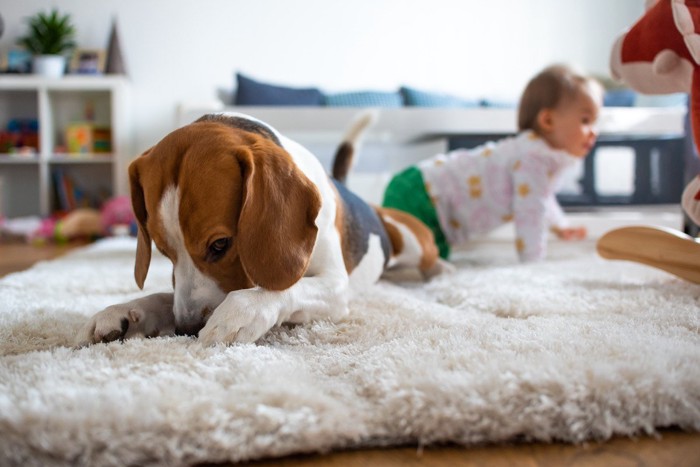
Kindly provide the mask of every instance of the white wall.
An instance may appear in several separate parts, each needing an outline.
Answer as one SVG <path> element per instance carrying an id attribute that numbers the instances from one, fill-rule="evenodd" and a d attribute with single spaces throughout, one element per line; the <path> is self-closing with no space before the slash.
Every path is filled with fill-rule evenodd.
<path id="1" fill-rule="evenodd" d="M 117 19 L 128 72 L 133 84 L 133 114 L 137 151 L 146 149 L 174 127 L 176 104 L 181 101 L 205 101 L 215 99 L 219 88 L 232 88 L 234 72 L 240 71 L 265 81 L 291 85 L 316 85 L 329 92 L 356 89 L 394 89 L 402 84 L 470 96 L 489 96 L 515 99 L 529 77 L 551 62 L 570 62 L 591 73 L 606 74 L 611 41 L 642 13 L 642 0 L 357 0 L 348 1 L 306 0 L 3 0 L 0 11 L 5 21 L 5 33 L 0 39 L 0 49 L 7 50 L 26 29 L 25 17 L 53 6 L 74 16 L 80 48 L 106 48 L 112 17 Z"/>

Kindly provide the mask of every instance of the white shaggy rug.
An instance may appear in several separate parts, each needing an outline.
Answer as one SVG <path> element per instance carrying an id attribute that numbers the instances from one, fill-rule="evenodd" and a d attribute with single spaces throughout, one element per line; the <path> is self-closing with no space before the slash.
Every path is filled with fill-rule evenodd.
<path id="1" fill-rule="evenodd" d="M 130 239 L 107 240 L 0 280 L 0 465 L 186 465 L 200 462 L 236 461 L 352 447 L 453 442 L 460 444 L 528 440 L 579 442 L 655 432 L 658 427 L 674 426 L 700 431 L 700 288 L 656 270 L 631 263 L 605 261 L 595 256 L 593 243 L 552 245 L 549 261 L 532 265 L 517 265 L 510 242 L 482 246 L 457 257 L 458 273 L 423 284 L 405 280 L 401 285 L 384 281 L 352 300 L 350 317 L 339 323 L 323 322 L 275 329 L 255 345 L 203 347 L 189 337 L 135 340 L 75 350 L 69 344 L 86 318 L 105 306 L 139 296 L 132 277 L 134 242 Z M 147 281 L 147 293 L 170 289 L 170 264 L 156 256 Z"/>

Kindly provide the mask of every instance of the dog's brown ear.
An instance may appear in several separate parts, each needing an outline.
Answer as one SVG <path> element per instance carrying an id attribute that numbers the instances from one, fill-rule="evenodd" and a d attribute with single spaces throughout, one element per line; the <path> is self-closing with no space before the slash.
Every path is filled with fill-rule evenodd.
<path id="1" fill-rule="evenodd" d="M 243 192 L 241 212 L 238 227 L 238 252 L 245 272 L 255 284 L 270 290 L 283 290 L 290 287 L 304 275 L 308 267 L 318 230 L 315 221 L 321 206 L 321 197 L 316 187 L 295 164 L 288 153 L 270 141 L 263 140 L 251 146 L 241 146 L 235 150 L 240 163 L 243 179 Z"/>
<path id="2" fill-rule="evenodd" d="M 140 289 L 143 289 L 144 284 L 148 271 L 151 259 L 151 239 L 147 227 L 147 222 L 148 216 L 145 204 L 145 198 L 139 172 L 139 165 L 151 150 L 149 149 L 138 158 L 131 163 L 129 167 L 129 174 L 131 198 L 133 210 L 138 223 L 137 246 L 134 273 L 135 280 Z"/>

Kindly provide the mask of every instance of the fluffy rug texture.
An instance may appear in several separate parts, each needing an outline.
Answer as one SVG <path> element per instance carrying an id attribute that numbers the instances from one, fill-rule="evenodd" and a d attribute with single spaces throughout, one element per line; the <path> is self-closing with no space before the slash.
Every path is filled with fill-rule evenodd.
<path id="1" fill-rule="evenodd" d="M 320 322 L 276 328 L 254 345 L 202 347 L 193 337 L 137 339 L 80 349 L 71 348 L 73 337 L 86 318 L 106 306 L 141 295 L 132 278 L 135 241 L 112 238 L 0 280 L 0 465 L 187 465 L 199 462 L 237 461 L 342 448 L 451 442 L 464 445 L 519 440 L 561 440 L 575 443 L 621 435 L 653 433 L 660 427 L 673 426 L 700 431 L 700 287 L 648 267 L 622 262 L 608 262 L 596 256 L 593 243 L 553 244 L 546 263 L 518 265 L 510 243 L 484 244 L 456 256 L 457 272 L 424 284 L 401 276 L 399 282 L 384 280 L 351 301 L 350 315 L 340 323 Z M 157 255 L 152 265 L 145 294 L 170 289 L 171 264 Z"/>

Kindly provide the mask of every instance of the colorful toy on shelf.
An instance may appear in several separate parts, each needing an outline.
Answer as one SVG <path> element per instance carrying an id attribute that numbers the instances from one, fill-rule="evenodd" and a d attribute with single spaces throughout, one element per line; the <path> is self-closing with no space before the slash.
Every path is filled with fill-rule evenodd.
<path id="1" fill-rule="evenodd" d="M 38 122 L 36 119 L 13 119 L 8 122 L 5 130 L 0 132 L 0 153 L 5 153 L 14 154 L 18 153 L 23 154 L 36 154 L 39 150 L 39 145 Z"/>
<path id="2" fill-rule="evenodd" d="M 76 122 L 68 125 L 66 129 L 65 139 L 68 152 L 72 154 L 109 153 L 111 150 L 111 132 L 110 128 L 97 126 L 92 123 L 80 123 Z"/>
<path id="3" fill-rule="evenodd" d="M 646 14 L 616 42 L 612 50 L 611 67 L 613 76 L 623 81 L 631 87 L 643 93 L 658 94 L 677 92 L 690 92 L 689 108 L 692 131 L 696 147 L 700 153 L 700 0 L 648 0 Z M 700 283 L 700 240 L 676 231 L 652 227 L 626 227 L 606 233 L 598 242 L 598 252 L 605 258 L 635 261 L 662 269 L 692 282 Z M 682 200 L 683 209 L 694 222 L 700 224 L 700 175 L 684 189 Z"/>

